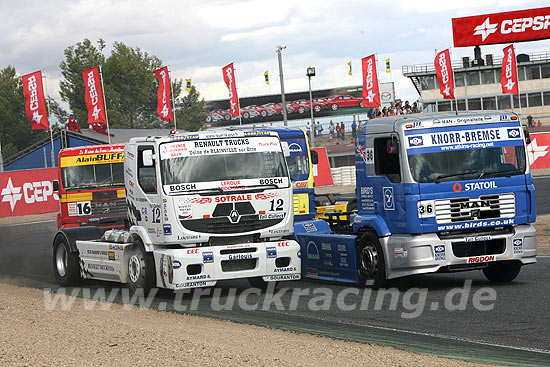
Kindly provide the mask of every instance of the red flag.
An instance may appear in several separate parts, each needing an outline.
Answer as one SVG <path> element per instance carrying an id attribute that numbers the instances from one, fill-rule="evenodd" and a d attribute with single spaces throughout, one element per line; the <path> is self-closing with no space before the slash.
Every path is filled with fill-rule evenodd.
<path id="1" fill-rule="evenodd" d="M 377 76 L 376 63 L 375 58 L 375 54 L 369 56 L 362 59 L 363 83 L 362 97 L 363 97 L 362 107 L 377 107 L 381 105 L 380 101 L 379 86 Z"/>
<path id="2" fill-rule="evenodd" d="M 26 101 L 25 109 L 27 116 L 31 122 L 31 129 L 49 129 L 49 125 L 46 105 L 43 88 L 41 70 L 33 73 L 22 76 L 23 90 L 23 94 Z"/>
<path id="3" fill-rule="evenodd" d="M 503 49 L 504 55 L 502 63 L 501 80 L 502 93 L 519 94 L 518 81 L 517 75 L 516 60 L 513 44 Z"/>
<path id="4" fill-rule="evenodd" d="M 157 77 L 159 81 L 159 87 L 157 93 L 157 112 L 163 121 L 174 121 L 173 113 L 171 106 L 171 97 L 170 82 L 168 69 L 166 66 L 162 68 L 155 71 L 154 72 Z"/>
<path id="5" fill-rule="evenodd" d="M 447 49 L 437 54 L 434 62 L 441 93 L 444 99 L 455 99 L 454 92 L 454 84 L 452 68 L 449 49 Z"/>
<path id="6" fill-rule="evenodd" d="M 229 92 L 229 100 L 230 106 L 229 113 L 234 117 L 238 117 L 240 113 L 235 79 L 233 63 L 231 63 L 222 68 L 223 78 L 228 88 Z"/>
<path id="7" fill-rule="evenodd" d="M 82 72 L 85 88 L 85 100 L 88 112 L 88 124 L 99 123 L 106 123 L 106 117 L 101 86 L 98 69 L 97 67 L 93 67 Z"/>

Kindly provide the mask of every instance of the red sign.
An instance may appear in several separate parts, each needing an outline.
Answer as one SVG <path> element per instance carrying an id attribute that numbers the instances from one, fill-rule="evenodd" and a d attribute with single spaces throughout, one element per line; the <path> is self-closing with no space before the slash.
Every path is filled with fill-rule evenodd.
<path id="1" fill-rule="evenodd" d="M 480 15 L 452 19 L 454 46 L 459 47 L 471 46 L 487 44 L 506 43 L 550 38 L 550 7 L 523 10 Z"/>
<path id="2" fill-rule="evenodd" d="M 454 99 L 454 84 L 452 68 L 449 49 L 446 49 L 436 55 L 434 62 L 441 93 L 444 99 Z"/>
<path id="3" fill-rule="evenodd" d="M 504 54 L 502 63 L 501 80 L 502 93 L 519 94 L 518 81 L 517 75 L 516 60 L 513 44 L 503 49 Z"/>
<path id="4" fill-rule="evenodd" d="M 233 63 L 232 63 L 222 68 L 223 78 L 227 86 L 229 93 L 229 100 L 230 106 L 229 113 L 234 117 L 238 117 L 240 114 L 237 91 L 236 86 Z"/>
<path id="5" fill-rule="evenodd" d="M 375 54 L 369 56 L 362 59 L 363 83 L 363 92 L 362 90 L 363 103 L 362 107 L 376 107 L 381 106 L 380 100 L 379 87 L 377 76 L 376 63 L 375 58 Z"/>
<path id="6" fill-rule="evenodd" d="M 59 211 L 59 201 L 58 194 L 53 191 L 52 181 L 58 177 L 58 173 L 56 168 L 49 168 L 45 169 L 27 170 L 0 173 L 0 217 L 19 216 L 44 213 Z"/>
<path id="7" fill-rule="evenodd" d="M 315 186 L 320 186 L 333 185 L 333 181 L 331 173 L 327 155 L 326 148 L 312 148 L 311 150 L 317 152 L 319 160 L 317 165 L 313 165 L 313 170 Z"/>
<path id="8" fill-rule="evenodd" d="M 528 157 L 528 161 L 530 165 L 531 169 L 535 169 L 550 168 L 550 133 L 530 133 L 531 143 L 527 145 Z"/>
<path id="9" fill-rule="evenodd" d="M 168 69 L 166 66 L 162 68 L 155 71 L 154 72 L 157 77 L 159 81 L 159 87 L 157 93 L 157 112 L 162 120 L 167 121 L 174 121 L 173 113 L 171 106 L 171 98 L 170 81 Z"/>
<path id="10" fill-rule="evenodd" d="M 99 75 L 98 68 L 95 67 L 81 72 L 84 80 L 85 90 L 85 100 L 88 112 L 88 123 L 92 124 L 95 123 L 106 123 L 106 117 L 100 80 Z"/>
<path id="11" fill-rule="evenodd" d="M 49 125 L 45 99 L 43 90 L 41 70 L 22 77 L 23 89 L 23 94 L 26 101 L 25 110 L 27 116 L 31 122 L 31 129 L 49 129 Z"/>

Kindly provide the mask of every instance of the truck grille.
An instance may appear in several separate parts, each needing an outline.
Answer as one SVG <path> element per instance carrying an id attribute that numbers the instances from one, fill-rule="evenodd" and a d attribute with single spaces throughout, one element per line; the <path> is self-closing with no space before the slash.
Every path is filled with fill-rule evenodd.
<path id="1" fill-rule="evenodd" d="M 91 210 L 92 208 L 91 216 L 94 217 L 110 216 L 121 215 L 126 215 L 127 211 L 126 198 L 118 198 L 120 199 L 100 200 L 95 200 L 91 201 Z"/>
<path id="2" fill-rule="evenodd" d="M 477 198 L 461 197 L 463 198 L 441 199 L 435 200 L 435 212 L 436 222 L 441 224 L 479 220 L 486 219 L 511 218 L 515 216 L 515 195 L 512 193 L 507 193 L 503 194 L 484 195 Z"/>
<path id="3" fill-rule="evenodd" d="M 247 232 L 264 229 L 280 223 L 283 219 L 277 219 L 259 220 L 258 215 L 242 215 L 237 223 L 232 223 L 228 217 L 218 217 L 201 219 L 185 220 L 180 221 L 183 227 L 191 231 L 213 234 L 229 234 Z"/>

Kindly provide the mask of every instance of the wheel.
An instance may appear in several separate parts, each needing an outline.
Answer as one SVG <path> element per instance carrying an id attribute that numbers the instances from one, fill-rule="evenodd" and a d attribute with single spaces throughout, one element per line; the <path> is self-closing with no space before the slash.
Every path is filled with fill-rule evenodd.
<path id="1" fill-rule="evenodd" d="M 314 108 L 314 112 L 320 112 L 321 110 L 321 106 L 319 105 L 315 105 Z"/>
<path id="2" fill-rule="evenodd" d="M 268 113 L 266 112 L 268 111 L 262 110 L 261 112 L 261 116 L 264 117 L 266 117 Z"/>
<path id="3" fill-rule="evenodd" d="M 492 282 L 510 282 L 514 280 L 518 275 L 521 269 L 521 261 L 503 261 L 492 264 L 488 267 L 483 269 L 483 273 L 488 280 Z"/>
<path id="4" fill-rule="evenodd" d="M 229 121 L 231 118 L 231 114 L 227 113 L 228 114 L 224 114 L 224 119 L 225 121 Z"/>
<path id="5" fill-rule="evenodd" d="M 363 107 L 363 101 L 361 101 L 359 105 L 362 109 Z"/>
<path id="6" fill-rule="evenodd" d="M 81 279 L 78 253 L 71 253 L 69 246 L 66 239 L 63 235 L 58 235 L 55 240 L 53 248 L 53 267 L 56 278 L 59 284 L 64 287 L 78 285 L 81 281 Z"/>
<path id="7" fill-rule="evenodd" d="M 305 108 L 301 106 L 298 108 L 298 113 L 302 114 L 303 113 L 305 112 Z"/>
<path id="8" fill-rule="evenodd" d="M 340 107 L 335 103 L 334 102 L 331 106 L 331 108 L 334 112 L 335 111 Z"/>
<path id="9" fill-rule="evenodd" d="M 251 115 L 247 112 L 244 112 L 242 116 L 243 116 L 244 119 L 248 119 L 250 116 Z"/>
<path id="10" fill-rule="evenodd" d="M 212 121 L 212 116 L 208 115 L 206 118 L 206 122 L 208 123 L 211 123 Z"/>
<path id="11" fill-rule="evenodd" d="M 249 283 L 252 287 L 262 289 L 260 290 L 264 290 L 268 288 L 269 283 L 273 283 L 273 282 L 267 282 L 262 279 L 262 277 L 255 277 L 251 278 L 248 278 Z M 275 288 L 278 286 L 279 282 L 274 282 L 274 287 Z"/>
<path id="12" fill-rule="evenodd" d="M 128 281 L 129 287 L 132 293 L 135 293 L 137 290 L 142 289 L 144 295 L 149 294 L 150 290 L 156 286 L 156 274 L 153 254 L 146 252 L 142 242 L 140 239 L 135 239 L 129 253 L 128 268 Z"/>
<path id="13" fill-rule="evenodd" d="M 385 285 L 386 279 L 384 255 L 377 236 L 371 232 L 367 232 L 362 237 L 358 246 L 358 270 L 360 282 L 361 284 L 371 288 L 376 289 L 383 287 Z"/>

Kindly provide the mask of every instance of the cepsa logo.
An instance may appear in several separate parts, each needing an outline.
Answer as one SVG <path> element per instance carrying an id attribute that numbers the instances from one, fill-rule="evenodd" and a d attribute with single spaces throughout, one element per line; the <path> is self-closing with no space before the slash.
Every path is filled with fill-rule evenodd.
<path id="1" fill-rule="evenodd" d="M 18 215 L 34 214 L 32 208 L 20 208 L 22 202 L 28 205 L 52 203 L 52 208 L 57 209 L 59 198 L 57 194 L 53 192 L 53 186 L 51 181 L 44 180 L 36 181 L 28 181 L 21 184 L 14 184 L 11 177 L 9 177 L 5 186 L 1 189 L 0 194 L 2 203 L 9 203 L 11 213 L 17 212 Z M 52 212 L 56 210 L 48 210 Z"/>

